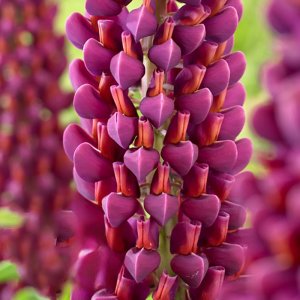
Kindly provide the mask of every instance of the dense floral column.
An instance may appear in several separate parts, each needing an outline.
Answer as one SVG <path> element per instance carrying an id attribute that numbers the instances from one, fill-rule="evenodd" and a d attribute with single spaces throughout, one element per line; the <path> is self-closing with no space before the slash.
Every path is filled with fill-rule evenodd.
<path id="1" fill-rule="evenodd" d="M 231 195 L 238 200 L 246 200 L 253 213 L 252 220 L 255 234 L 250 244 L 250 258 L 253 262 L 249 270 L 253 277 L 248 288 L 249 295 L 252 295 L 253 299 L 299 299 L 300 295 L 299 275 L 300 267 L 300 221 L 299 199 L 300 187 L 300 173 L 299 169 L 300 155 L 300 138 L 299 134 L 300 124 L 300 55 L 299 51 L 300 41 L 300 1 L 271 0 L 267 12 L 268 21 L 277 39 L 275 43 L 276 47 L 277 61 L 269 62 L 263 70 L 263 82 L 271 98 L 264 104 L 256 109 L 253 120 L 253 126 L 256 133 L 270 144 L 270 150 L 266 153 L 260 155 L 260 159 L 266 170 L 265 174 L 257 178 L 247 173 L 239 175 L 236 186 Z"/>
<path id="2" fill-rule="evenodd" d="M 1 246 L 1 258 L 13 260 L 18 263 L 21 278 L 19 283 L 6 288 L 0 299 L 12 299 L 13 290 L 26 285 L 33 286 L 39 289 L 44 293 L 53 296 L 59 291 L 67 278 L 71 261 L 71 257 L 66 250 L 64 243 L 71 233 L 65 221 L 69 218 L 70 213 L 63 210 L 69 207 L 72 192 L 69 187 L 72 176 L 72 169 L 62 147 L 62 130 L 59 123 L 59 112 L 70 105 L 72 100 L 72 94 L 67 94 L 60 89 L 59 79 L 66 65 L 66 58 L 64 54 L 64 38 L 53 33 L 54 19 L 57 10 L 56 6 L 45 1 L 39 0 L 13 0 L 2 0 L 1 4 L 0 17 L 0 168 L 0 206 L 9 208 L 23 214 L 25 222 L 21 228 L 7 232 L 1 231 L 1 240 L 5 240 Z"/>
<path id="3" fill-rule="evenodd" d="M 226 238 L 243 226 L 246 216 L 245 208 L 229 200 L 228 195 L 238 173 L 247 165 L 251 155 L 251 142 L 247 139 L 236 140 L 244 125 L 245 115 L 242 106 L 245 99 L 245 91 L 239 81 L 245 70 L 245 58 L 241 52 L 232 52 L 233 36 L 242 13 L 241 1 L 156 1 L 144 0 L 139 8 L 129 11 L 126 6 L 132 1 L 124 0 L 86 0 L 86 16 L 76 13 L 70 16 L 66 24 L 68 38 L 77 47 L 83 50 L 83 60 L 77 59 L 70 64 L 70 78 L 75 90 L 74 107 L 81 120 L 81 124 L 70 124 L 64 134 L 65 151 L 74 164 L 74 178 L 78 190 L 88 203 L 90 211 L 99 216 L 99 220 L 89 220 L 104 228 L 99 236 L 89 232 L 86 221 L 89 215 L 83 215 L 82 231 L 89 235 L 83 241 L 83 249 L 78 259 L 76 282 L 72 299 L 146 299 L 151 292 L 154 299 L 215 299 L 225 277 L 229 280 L 237 277 L 243 269 L 245 248 L 243 243 L 230 242 Z"/>

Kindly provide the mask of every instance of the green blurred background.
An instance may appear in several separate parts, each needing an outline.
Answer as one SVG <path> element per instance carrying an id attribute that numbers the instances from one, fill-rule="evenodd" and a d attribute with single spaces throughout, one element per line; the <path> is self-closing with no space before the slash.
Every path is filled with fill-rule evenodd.
<path id="1" fill-rule="evenodd" d="M 271 42 L 271 34 L 270 29 L 264 19 L 265 12 L 268 0 L 244 0 L 244 13 L 235 36 L 235 50 L 239 50 L 244 52 L 247 58 L 247 69 L 242 81 L 245 85 L 248 95 L 245 107 L 247 114 L 247 124 L 240 137 L 250 137 L 253 141 L 255 149 L 262 150 L 266 148 L 265 143 L 254 136 L 250 129 L 249 122 L 254 107 L 261 102 L 267 100 L 267 95 L 263 90 L 260 84 L 260 69 L 262 64 L 274 55 Z M 59 15 L 57 21 L 57 30 L 64 34 L 65 22 L 68 16 L 74 11 L 84 13 L 84 0 L 71 1 L 65 0 L 56 0 L 60 8 Z M 68 56 L 70 61 L 75 58 L 82 57 L 81 51 L 76 49 L 67 41 L 67 46 Z M 62 120 L 66 124 L 76 119 L 75 112 L 71 109 L 63 114 Z M 257 173 L 262 170 L 256 160 L 254 155 L 248 169 Z M 65 89 L 71 89 L 67 71 L 62 80 L 62 84 Z M 134 0 L 131 4 L 131 8 L 137 7 L 141 4 L 142 0 Z"/>

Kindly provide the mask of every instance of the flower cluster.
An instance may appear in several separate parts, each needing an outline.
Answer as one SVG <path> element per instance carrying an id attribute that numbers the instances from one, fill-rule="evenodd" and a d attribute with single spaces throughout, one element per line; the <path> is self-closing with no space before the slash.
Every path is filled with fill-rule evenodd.
<path id="1" fill-rule="evenodd" d="M 269 142 L 272 147 L 267 154 L 261 154 L 260 158 L 266 169 L 266 174 L 258 179 L 247 173 L 239 175 L 236 186 L 232 193 L 232 197 L 236 199 L 246 199 L 249 206 L 253 212 L 253 222 L 254 234 L 250 249 L 250 257 L 253 261 L 249 270 L 253 277 L 248 288 L 254 299 L 298 299 L 300 295 L 299 277 L 300 265 L 300 224 L 299 220 L 300 214 L 299 198 L 300 188 L 300 173 L 299 169 L 300 157 L 300 137 L 298 133 L 300 128 L 300 54 L 298 50 L 300 43 L 300 2 L 291 0 L 272 0 L 268 9 L 268 20 L 277 38 L 276 45 L 278 61 L 266 64 L 263 74 L 263 81 L 270 95 L 269 101 L 259 107 L 255 112 L 253 120 L 253 127 L 258 135 Z"/>
<path id="2" fill-rule="evenodd" d="M 69 185 L 72 178 L 72 169 L 61 145 L 62 133 L 58 113 L 71 104 L 73 93 L 69 94 L 62 91 L 59 86 L 58 80 L 66 65 L 66 58 L 63 53 L 64 38 L 55 34 L 53 28 L 56 6 L 45 1 L 39 0 L 2 0 L 1 4 L 0 17 L 0 132 L 0 207 L 7 207 L 24 215 L 25 223 L 21 228 L 8 232 L 0 231 L 5 243 L 1 245 L 1 259 L 10 259 L 18 262 L 21 276 L 20 286 L 32 285 L 49 294 L 55 294 L 67 277 L 70 262 L 70 258 L 64 249 L 57 249 L 56 244 L 68 237 L 62 237 L 66 231 L 59 224 L 63 223 L 63 215 L 69 212 L 61 212 L 68 207 L 71 199 L 71 192 Z M 12 299 L 7 294 L 3 299 Z"/>
<path id="3" fill-rule="evenodd" d="M 237 277 L 243 268 L 245 247 L 235 237 L 245 221 L 246 211 L 242 206 L 229 200 L 228 196 L 236 176 L 247 164 L 251 155 L 251 142 L 247 139 L 236 140 L 246 120 L 243 107 L 245 92 L 239 81 L 245 69 L 245 58 L 241 52 L 231 53 L 234 33 L 242 13 L 242 6 L 240 0 L 206 0 L 164 1 L 144 0 L 139 8 L 129 11 L 127 7 L 131 0 L 86 0 L 86 16 L 74 12 L 66 23 L 67 36 L 74 45 L 83 51 L 83 60 L 77 59 L 70 64 L 70 78 L 75 90 L 74 107 L 80 118 L 82 125 L 70 124 L 64 132 L 64 149 L 74 165 L 74 177 L 78 192 L 88 200 L 81 199 L 80 206 L 88 207 L 89 213 L 82 208 L 82 223 L 83 247 L 77 263 L 77 275 L 72 299 L 146 299 L 151 291 L 153 299 L 215 299 L 225 277 L 229 279 Z"/>

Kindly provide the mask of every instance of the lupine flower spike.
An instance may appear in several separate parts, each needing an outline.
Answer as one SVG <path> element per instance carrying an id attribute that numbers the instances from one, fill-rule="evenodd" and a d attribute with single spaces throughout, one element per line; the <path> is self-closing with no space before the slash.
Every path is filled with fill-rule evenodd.
<path id="1" fill-rule="evenodd" d="M 264 176 L 256 177 L 248 173 L 239 175 L 236 186 L 232 193 L 233 197 L 240 200 L 245 199 L 253 214 L 252 221 L 254 229 L 254 241 L 250 243 L 250 258 L 253 262 L 248 270 L 254 275 L 248 286 L 248 290 L 254 299 L 298 299 L 300 295 L 299 279 L 300 261 L 300 251 L 299 240 L 300 234 L 299 209 L 300 175 L 299 171 L 300 151 L 300 139 L 298 134 L 300 127 L 299 103 L 300 89 L 300 56 L 298 51 L 300 43 L 300 1 L 271 0 L 267 12 L 267 18 L 276 38 L 276 49 L 278 58 L 278 62 L 270 62 L 263 68 L 263 83 L 270 95 L 270 100 L 257 108 L 253 118 L 253 126 L 256 133 L 271 144 L 272 149 L 259 157 L 267 172 Z"/>
<path id="2" fill-rule="evenodd" d="M 51 297 L 55 296 L 61 289 L 68 276 L 72 257 L 66 249 L 67 241 L 72 234 L 71 226 L 73 217 L 70 211 L 62 211 L 68 208 L 72 193 L 69 186 L 72 176 L 72 168 L 61 146 L 62 130 L 58 120 L 58 113 L 71 104 L 73 94 L 67 94 L 60 89 L 58 80 L 66 65 L 66 58 L 63 53 L 64 38 L 55 34 L 53 27 L 57 9 L 55 5 L 42 0 L 14 1 L 2 0 L 1 4 L 0 17 L 0 128 L 0 206 L 19 212 L 24 218 L 24 224 L 16 230 L 1 230 L 0 259 L 10 259 L 18 264 L 21 280 L 16 284 L 1 286 L 0 299 L 13 299 L 13 295 L 16 290 L 25 286 L 32 286 Z"/>
<path id="3" fill-rule="evenodd" d="M 247 165 L 251 154 L 251 145 L 248 139 L 236 140 L 245 122 L 243 107 L 245 92 L 239 81 L 245 69 L 245 56 L 240 52 L 231 53 L 234 33 L 242 13 L 241 1 L 204 1 L 144 0 L 139 8 L 129 11 L 127 5 L 132 1 L 120 0 L 87 0 L 85 17 L 77 13 L 70 16 L 66 25 L 68 39 L 77 47 L 83 50 L 83 60 L 77 59 L 70 64 L 70 78 L 75 90 L 74 106 L 81 120 L 81 125 L 70 124 L 64 132 L 64 149 L 74 164 L 74 178 L 79 192 L 89 203 L 91 210 L 97 210 L 104 220 L 98 220 L 104 235 L 98 243 L 93 235 L 82 249 L 78 262 L 78 274 L 72 299 L 146 299 L 149 294 L 156 300 L 175 299 L 216 299 L 224 278 L 233 279 L 243 270 L 245 246 L 227 241 L 228 236 L 242 227 L 246 216 L 245 208 L 229 200 L 228 195 L 238 173 Z M 79 273 L 93 269 L 87 283 Z M 99 253 L 103 253 L 113 264 L 110 268 Z"/>

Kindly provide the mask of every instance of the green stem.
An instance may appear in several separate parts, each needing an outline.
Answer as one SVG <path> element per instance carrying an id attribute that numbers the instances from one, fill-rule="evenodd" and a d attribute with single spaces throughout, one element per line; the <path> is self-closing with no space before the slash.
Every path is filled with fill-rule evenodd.
<path id="1" fill-rule="evenodd" d="M 186 299 L 186 290 L 184 282 L 181 280 L 180 279 L 176 295 L 175 300 L 181 300 Z"/>
<path id="2" fill-rule="evenodd" d="M 168 0 L 156 0 L 156 16 L 159 23 L 163 23 L 162 22 L 167 14 L 167 4 Z"/>

